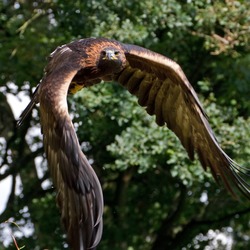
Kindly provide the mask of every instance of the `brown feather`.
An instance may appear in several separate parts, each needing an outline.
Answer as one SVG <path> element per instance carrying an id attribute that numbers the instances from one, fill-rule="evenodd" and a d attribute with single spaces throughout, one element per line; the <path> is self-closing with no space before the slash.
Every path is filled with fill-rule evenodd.
<path id="1" fill-rule="evenodd" d="M 127 82 L 126 87 L 130 93 L 136 95 L 136 94 L 138 91 L 141 81 L 143 81 L 143 79 L 145 75 L 146 74 L 144 74 L 139 70 L 138 70 L 134 72 L 132 76 L 131 76 Z"/>
<path id="2" fill-rule="evenodd" d="M 161 86 L 162 82 L 161 80 L 157 79 L 155 79 L 154 82 L 154 84 L 152 84 L 148 95 L 147 105 L 146 110 L 148 113 L 148 114 L 152 115 L 154 114 L 155 106 L 155 102 L 157 94 Z"/>
<path id="3" fill-rule="evenodd" d="M 149 97 L 149 92 L 152 86 L 152 76 L 150 74 L 146 74 L 144 78 L 139 87 L 139 90 L 137 94 L 138 98 L 138 102 L 141 106 L 145 106 L 147 105 L 147 101 Z"/>
<path id="4" fill-rule="evenodd" d="M 58 191 L 57 202 L 61 211 L 61 216 L 71 248 L 75 250 L 94 249 L 101 239 L 102 231 L 103 196 L 98 178 L 82 152 L 72 123 L 69 116 L 66 99 L 68 91 L 73 93 L 83 87 L 88 87 L 98 83 L 102 80 L 114 80 L 120 83 L 132 93 L 138 97 L 139 104 L 146 107 L 146 111 L 151 115 L 155 114 L 157 124 L 161 125 L 166 124 L 176 134 L 187 151 L 190 158 L 194 160 L 195 151 L 204 169 L 209 167 L 216 181 L 221 180 L 230 193 L 237 198 L 240 192 L 250 200 L 250 187 L 246 180 L 250 170 L 242 168 L 229 157 L 220 147 L 208 122 L 207 117 L 195 92 L 179 65 L 168 58 L 138 46 L 119 43 L 118 41 L 101 38 L 89 38 L 79 40 L 57 48 L 51 55 L 45 71 L 45 75 L 41 82 L 38 86 L 30 103 L 21 115 L 17 125 L 21 125 L 36 103 L 40 102 L 41 125 L 45 150 L 54 184 Z M 102 58 L 105 51 L 109 50 L 118 51 L 119 56 L 113 60 L 107 60 Z"/>
<path id="5" fill-rule="evenodd" d="M 66 230 L 70 247 L 75 250 L 95 249 L 101 238 L 102 234 L 103 197 L 100 183 L 94 171 L 85 156 L 82 152 L 72 123 L 68 113 L 67 101 L 66 101 L 68 90 L 74 88 L 73 84 L 78 84 L 81 86 L 90 86 L 101 81 L 100 77 L 109 78 L 108 75 L 113 74 L 124 67 L 125 60 L 116 64 L 110 61 L 106 65 L 115 65 L 115 70 L 111 67 L 98 67 L 101 52 L 105 46 L 112 46 L 117 49 L 121 49 L 121 45 L 115 41 L 111 42 L 104 39 L 98 39 L 91 38 L 82 40 L 58 47 L 51 55 L 47 66 L 45 69 L 45 75 L 35 92 L 30 104 L 27 107 L 21 116 L 18 125 L 22 123 L 24 119 L 31 111 L 36 102 L 40 102 L 40 112 L 44 146 L 53 182 L 58 192 L 57 197 L 57 202 L 61 211 L 61 218 Z"/>
<path id="6" fill-rule="evenodd" d="M 215 179 L 217 180 L 221 179 L 228 191 L 234 196 L 239 196 L 240 193 L 250 199 L 250 187 L 246 181 L 249 171 L 244 169 L 230 159 L 220 147 L 208 122 L 207 117 L 197 96 L 197 95 L 178 64 L 168 58 L 138 46 L 133 45 L 123 44 L 126 57 L 130 68 L 141 71 L 146 75 L 150 74 L 152 79 L 150 87 L 149 94 L 145 91 L 139 92 L 143 89 L 139 86 L 139 90 L 136 94 L 139 98 L 139 104 L 146 105 L 147 112 L 151 115 L 155 114 L 157 123 L 161 125 L 165 122 L 170 129 L 176 134 L 187 151 L 190 158 L 194 160 L 194 152 L 196 152 L 204 169 L 209 167 Z"/>

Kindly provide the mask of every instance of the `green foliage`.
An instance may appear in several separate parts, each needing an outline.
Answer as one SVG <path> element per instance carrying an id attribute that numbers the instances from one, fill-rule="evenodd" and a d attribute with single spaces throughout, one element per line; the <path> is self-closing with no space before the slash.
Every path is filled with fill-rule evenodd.
<path id="1" fill-rule="evenodd" d="M 55 194 L 50 182 L 46 162 L 33 160 L 44 158 L 40 132 L 35 130 L 29 130 L 30 124 L 37 129 L 39 121 L 36 112 L 20 130 L 15 129 L 14 118 L 6 98 L 10 94 L 16 95 L 21 91 L 26 95 L 31 95 L 31 90 L 41 79 L 47 56 L 57 46 L 75 39 L 92 36 L 101 36 L 117 39 L 123 42 L 138 44 L 168 56 L 179 62 L 202 101 L 219 142 L 228 154 L 240 164 L 249 167 L 250 157 L 249 139 L 250 135 L 250 90 L 249 51 L 250 1 L 229 0 L 221 1 L 196 0 L 184 1 L 173 0 L 157 1 L 106 0 L 68 1 L 59 0 L 35 1 L 0 1 L 0 85 L 1 93 L 0 106 L 3 111 L 0 117 L 0 181 L 10 177 L 13 181 L 10 195 L 5 209 L 0 216 L 0 223 L 12 218 L 21 227 L 30 226 L 33 230 L 30 235 L 16 235 L 17 240 L 28 249 L 62 249 L 67 248 L 55 202 Z M 82 148 L 101 179 L 105 197 L 104 234 L 99 249 L 153 250 L 172 249 L 203 249 L 208 245 L 212 248 L 214 236 L 210 239 L 206 235 L 210 229 L 216 232 L 225 232 L 233 237 L 234 249 L 248 249 L 250 245 L 249 240 L 249 204 L 244 201 L 240 203 L 236 202 L 218 185 L 213 181 L 209 172 L 204 172 L 198 161 L 191 162 L 176 136 L 165 127 L 159 128 L 143 108 L 138 106 L 136 98 L 115 83 L 104 83 L 84 90 L 69 98 L 70 108 Z M 4 244 L 4 249 L 13 249 L 13 245 Z M 6 241 L 0 232 L 0 242 Z M 15 194 L 15 189 L 20 189 L 20 195 Z M 1 232 L 5 229 L 2 223 L 0 228 Z M 21 180 L 20 187 L 16 180 Z"/>

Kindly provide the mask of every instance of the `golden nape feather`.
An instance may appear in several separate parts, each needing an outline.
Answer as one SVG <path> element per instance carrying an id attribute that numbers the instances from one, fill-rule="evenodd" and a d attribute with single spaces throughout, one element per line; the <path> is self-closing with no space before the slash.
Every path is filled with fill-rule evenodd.
<path id="1" fill-rule="evenodd" d="M 138 103 L 145 108 L 149 115 L 155 115 L 157 124 L 161 126 L 165 124 L 177 135 L 192 161 L 196 153 L 204 169 L 209 167 L 216 181 L 221 180 L 229 192 L 235 197 L 242 195 L 250 199 L 249 170 L 238 165 L 221 149 L 208 122 L 206 115 L 196 93 L 178 64 L 167 57 L 135 45 L 124 44 L 117 41 L 103 38 L 86 38 L 58 47 L 51 55 L 43 78 L 38 86 L 30 103 L 22 114 L 18 122 L 19 126 L 30 112 L 36 103 L 40 102 L 40 112 L 44 146 L 52 178 L 58 193 L 57 202 L 61 211 L 61 215 L 71 248 L 75 250 L 84 249 L 95 249 L 101 239 L 102 231 L 103 198 L 100 184 L 96 174 L 83 153 L 69 115 L 66 98 L 68 93 L 74 93 L 83 88 L 105 81 L 115 81 L 122 85 L 132 94 L 138 97 Z"/>

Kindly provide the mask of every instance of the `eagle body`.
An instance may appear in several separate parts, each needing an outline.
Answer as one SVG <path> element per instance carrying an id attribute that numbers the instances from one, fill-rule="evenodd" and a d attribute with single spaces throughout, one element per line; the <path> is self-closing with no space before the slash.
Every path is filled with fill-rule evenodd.
<path id="1" fill-rule="evenodd" d="M 114 81 L 122 85 L 132 94 L 137 96 L 139 105 L 144 107 L 149 115 L 155 115 L 158 126 L 166 125 L 176 134 L 192 160 L 196 153 L 203 167 L 210 169 L 216 181 L 222 180 L 227 190 L 235 197 L 242 195 L 250 199 L 250 187 L 246 180 L 249 170 L 243 168 L 233 161 L 220 147 L 209 124 L 204 110 L 193 88 L 187 79 L 180 66 L 169 58 L 136 45 L 124 44 L 117 41 L 103 38 L 88 38 L 75 41 L 59 47 L 50 55 L 48 64 L 45 69 L 45 75 L 37 87 L 30 103 L 21 115 L 17 125 L 21 125 L 36 103 L 40 103 L 40 115 L 44 146 L 53 182 L 57 190 L 57 202 L 61 211 L 61 217 L 67 234 L 70 247 L 75 250 L 95 249 L 101 239 L 102 233 L 103 197 L 101 186 L 96 174 L 82 151 L 68 112 L 67 101 L 67 94 L 73 94 L 82 89 L 104 81 Z"/>

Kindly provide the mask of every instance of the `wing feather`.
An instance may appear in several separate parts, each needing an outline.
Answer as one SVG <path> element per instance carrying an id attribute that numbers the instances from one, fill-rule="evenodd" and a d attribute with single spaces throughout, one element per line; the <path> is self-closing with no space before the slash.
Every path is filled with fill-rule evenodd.
<path id="1" fill-rule="evenodd" d="M 77 54 L 75 54 L 71 49 L 66 46 L 61 46 L 52 55 L 52 57 L 46 69 L 46 74 L 39 86 L 34 99 L 33 104 L 39 96 L 41 124 L 45 151 L 53 182 L 57 190 L 57 202 L 61 212 L 61 218 L 67 233 L 69 243 L 71 248 L 75 250 L 85 250 L 90 248 L 94 249 L 101 239 L 102 231 L 103 197 L 100 183 L 94 171 L 82 151 L 77 138 L 72 122 L 68 113 L 67 101 L 66 100 L 69 86 L 72 80 L 80 68 Z"/>
<path id="2" fill-rule="evenodd" d="M 136 95 L 137 91 L 138 92 L 140 84 L 143 79 L 145 75 L 143 72 L 139 71 L 135 71 L 128 81 L 127 84 L 127 88 L 130 93 Z"/>
<path id="3" fill-rule="evenodd" d="M 77 87 L 88 86 L 98 83 L 102 80 L 115 80 L 124 86 L 132 94 L 138 96 L 138 103 L 146 108 L 147 113 L 151 115 L 155 114 L 158 125 L 166 125 L 177 135 L 188 154 L 193 160 L 195 151 L 204 169 L 209 168 L 216 181 L 222 181 L 231 194 L 238 197 L 239 192 L 250 199 L 250 187 L 246 180 L 249 175 L 249 170 L 243 168 L 233 161 L 220 147 L 208 122 L 207 117 L 195 92 L 179 65 L 166 57 L 135 45 L 123 44 L 113 40 L 89 38 L 81 40 L 59 47 L 51 55 L 50 60 L 45 70 L 46 74 L 38 86 L 30 103 L 21 115 L 18 125 L 20 125 L 30 112 L 36 103 L 40 102 L 41 124 L 45 149 L 53 182 L 57 190 L 57 202 L 61 212 L 61 218 L 67 233 L 69 243 L 72 249 L 77 250 L 95 249 L 101 238 L 102 232 L 103 197 L 100 183 L 95 173 L 81 149 L 71 120 L 68 111 L 66 98 L 72 80 L 81 84 Z M 114 46 L 122 52 L 120 73 L 109 65 L 100 71 L 97 67 L 98 54 L 95 50 L 101 51 L 109 45 Z"/>
<path id="4" fill-rule="evenodd" d="M 160 80 L 156 79 L 155 81 L 154 79 L 154 84 L 151 85 L 151 88 L 149 92 L 147 104 L 146 109 L 149 115 L 150 113 L 150 115 L 154 114 L 155 106 L 155 100 L 158 92 L 161 86 L 162 82 Z"/>
<path id="5" fill-rule="evenodd" d="M 156 114 L 156 122 L 159 126 L 163 126 L 165 123 L 163 116 L 162 108 L 164 100 L 165 100 L 167 90 L 169 85 L 167 83 L 163 82 L 160 86 L 160 87 L 157 93 L 156 92 L 155 101 L 154 110 L 154 114 Z"/>
<path id="6" fill-rule="evenodd" d="M 236 163 L 232 161 L 220 147 L 208 122 L 207 117 L 195 92 L 179 65 L 170 59 L 161 55 L 138 46 L 133 45 L 123 44 L 128 66 L 124 70 L 124 72 L 139 71 L 140 75 L 145 74 L 144 79 L 139 82 L 140 85 L 138 89 L 138 80 L 136 83 L 137 92 L 135 93 L 138 98 L 139 105 L 146 106 L 147 112 L 151 115 L 156 114 L 156 122 L 160 125 L 166 124 L 178 137 L 184 147 L 187 151 L 190 158 L 194 160 L 194 152 L 196 152 L 201 163 L 204 169 L 209 167 L 216 181 L 222 180 L 225 186 L 233 196 L 238 197 L 240 193 L 250 199 L 250 189 L 246 180 L 249 176 L 249 171 L 241 167 Z M 132 73 L 129 78 L 121 80 L 118 74 L 115 79 L 128 89 L 127 82 L 130 82 L 129 90 L 134 88 L 130 84 L 134 82 Z"/>
<path id="7" fill-rule="evenodd" d="M 54 109 L 41 101 L 41 123 L 43 124 L 44 146 L 53 180 L 58 192 L 57 200 L 62 213 L 62 220 L 67 231 L 69 242 L 73 249 L 86 249 L 92 247 L 95 243 L 100 241 L 102 228 L 103 198 L 100 184 L 95 173 L 82 152 L 78 141 L 71 121 L 68 114 L 64 113 L 65 117 L 59 116 Z M 43 112 L 47 112 L 50 122 L 43 118 Z M 48 127 L 44 125 L 52 123 Z M 97 204 L 95 199 L 99 199 Z"/>
<path id="8" fill-rule="evenodd" d="M 152 86 L 152 76 L 150 74 L 146 74 L 143 80 L 139 86 L 139 90 L 137 94 L 138 99 L 138 103 L 142 106 L 146 106 L 147 105 L 147 101 L 149 97 L 149 93 Z"/>
<path id="9" fill-rule="evenodd" d="M 131 77 L 131 75 L 137 70 L 133 69 L 130 70 L 126 69 L 128 70 L 124 70 L 120 72 L 118 81 L 121 83 L 127 83 L 127 82 Z M 129 66 L 128 67 L 129 69 Z"/>

